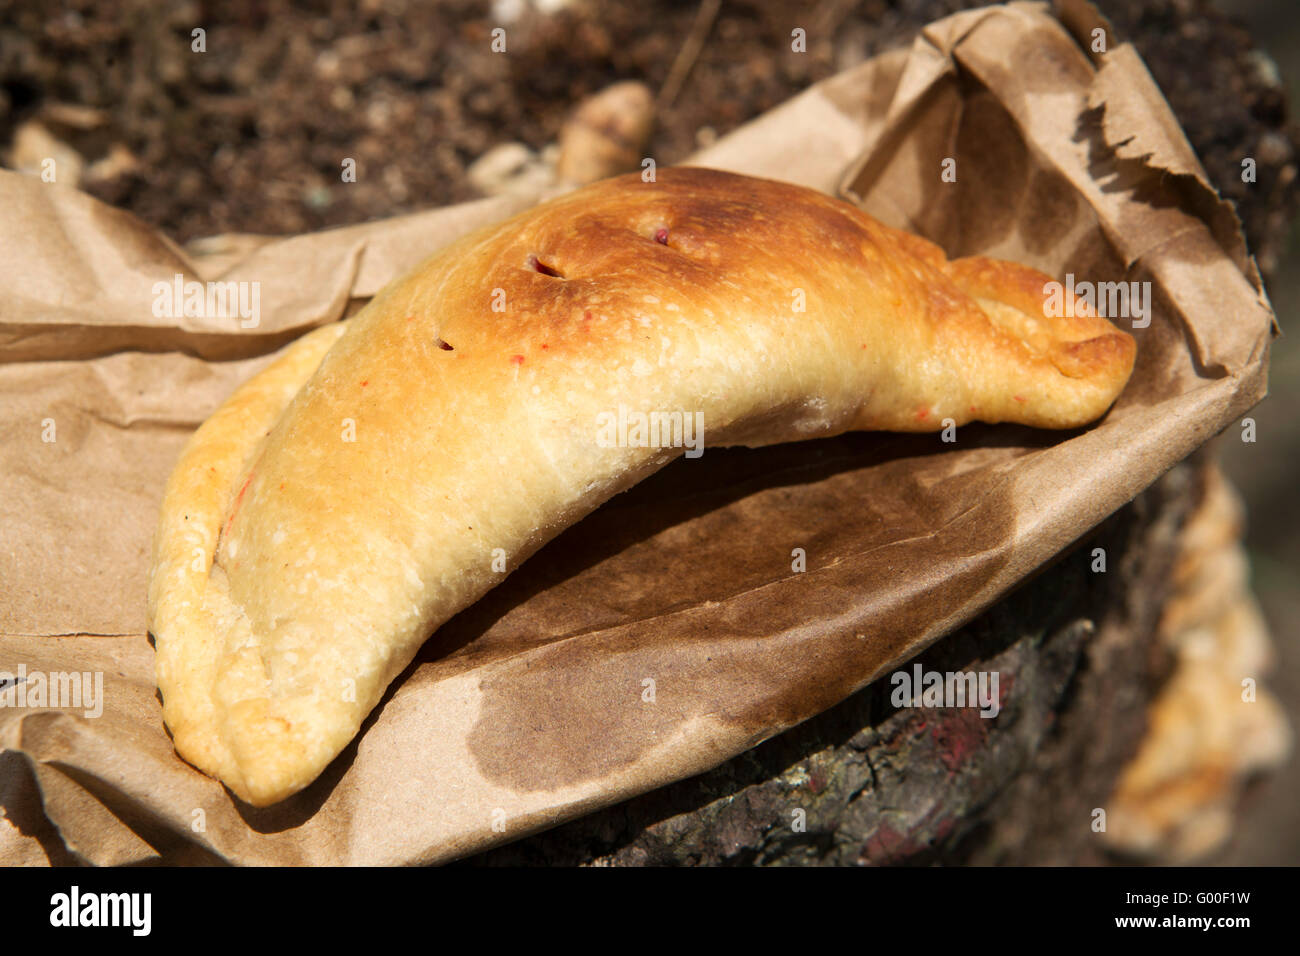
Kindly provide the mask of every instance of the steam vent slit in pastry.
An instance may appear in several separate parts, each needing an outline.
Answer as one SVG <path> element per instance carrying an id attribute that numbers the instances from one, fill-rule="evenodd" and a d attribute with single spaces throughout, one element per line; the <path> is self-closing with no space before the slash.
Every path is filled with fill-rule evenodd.
<path id="1" fill-rule="evenodd" d="M 163 713 L 179 754 L 253 805 L 271 805 L 307 786 L 355 736 L 363 720 L 432 632 L 499 582 L 492 551 L 504 548 L 511 569 L 567 527 L 686 450 L 598 439 L 598 424 L 619 413 L 681 412 L 703 422 L 705 445 L 763 445 L 867 429 L 937 431 L 946 419 L 1073 429 L 1101 417 L 1127 382 L 1136 353 L 1133 338 L 1080 307 L 1059 318 L 1045 316 L 1042 272 L 980 257 L 948 261 L 937 245 L 882 225 L 847 204 L 799 187 L 704 169 L 672 168 L 645 184 L 638 175 L 599 182 L 457 241 L 385 289 L 354 318 L 310 332 L 235 393 L 192 437 L 166 487 L 148 599 Z"/>

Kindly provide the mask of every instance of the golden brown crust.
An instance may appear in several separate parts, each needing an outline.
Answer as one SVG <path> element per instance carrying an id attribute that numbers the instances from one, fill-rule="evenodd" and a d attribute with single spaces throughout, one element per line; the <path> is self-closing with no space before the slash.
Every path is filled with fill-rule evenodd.
<path id="1" fill-rule="evenodd" d="M 495 584 L 494 549 L 503 550 L 511 569 L 558 532 L 682 452 L 680 448 L 607 446 L 597 440 L 598 417 L 621 408 L 703 415 L 706 444 L 767 444 L 866 428 L 924 431 L 978 419 L 1054 427 L 1080 427 L 1105 412 L 1128 378 L 1134 355 L 1132 339 L 1098 318 L 1045 319 L 1040 272 L 981 258 L 948 261 L 933 243 L 885 227 L 844 203 L 798 187 L 703 169 L 667 169 L 651 184 L 634 175 L 596 184 L 459 241 L 383 291 L 341 331 L 318 332 L 240 390 L 194 437 L 168 487 L 150 599 L 165 716 L 181 754 L 254 804 L 274 803 L 309 783 L 342 748 L 427 635 Z"/>
<path id="2" fill-rule="evenodd" d="M 149 598 L 150 630 L 156 638 L 156 678 L 163 697 L 164 717 L 178 752 L 199 767 L 227 782 L 238 793 L 245 789 L 224 737 L 213 731 L 218 719 L 212 695 L 219 658 L 212 648 L 222 637 L 222 621 L 216 617 L 211 579 L 214 555 L 249 459 L 303 383 L 314 373 L 324 355 L 345 329 L 338 323 L 308 333 L 291 345 L 284 355 L 240 388 L 198 430 L 187 445 L 165 488 L 160 524 L 155 539 Z"/>

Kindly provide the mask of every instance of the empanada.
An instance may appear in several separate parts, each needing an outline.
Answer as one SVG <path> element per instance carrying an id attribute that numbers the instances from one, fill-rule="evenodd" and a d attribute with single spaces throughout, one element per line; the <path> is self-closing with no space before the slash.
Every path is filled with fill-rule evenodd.
<path id="1" fill-rule="evenodd" d="M 356 317 L 307 334 L 230 398 L 193 436 L 166 488 L 148 602 L 164 714 L 179 754 L 255 806 L 277 802 L 308 785 L 351 740 L 388 685 L 433 631 L 502 580 L 500 556 L 509 570 L 599 505 L 683 453 L 680 422 L 703 422 L 703 447 L 784 442 L 864 429 L 926 431 L 977 420 L 1071 429 L 1101 417 L 1127 382 L 1136 353 L 1133 337 L 1092 315 L 1044 316 L 1044 273 L 983 257 L 949 261 L 934 243 L 884 226 L 850 205 L 804 188 L 704 169 L 672 167 L 647 184 L 638 174 L 594 184 L 455 242 L 385 289 Z"/>

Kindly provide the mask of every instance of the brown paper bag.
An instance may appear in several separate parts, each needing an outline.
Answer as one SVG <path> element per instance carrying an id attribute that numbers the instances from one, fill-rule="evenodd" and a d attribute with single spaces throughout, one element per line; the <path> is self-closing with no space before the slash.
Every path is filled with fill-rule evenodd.
<path id="1" fill-rule="evenodd" d="M 0 670 L 22 675 L 33 699 L 0 707 L 0 861 L 229 861 L 252 864 L 384 864 L 440 861 L 471 853 L 707 769 L 836 703 L 980 612 L 1262 398 L 1274 319 L 1231 209 L 1218 198 L 1138 57 L 1084 4 L 1065 4 L 1061 20 L 1037 3 L 964 12 L 929 26 L 914 43 L 819 84 L 695 156 L 694 163 L 784 179 L 854 198 L 880 219 L 936 239 L 950 255 L 987 253 L 1031 264 L 1065 281 L 1147 283 L 1134 378 L 1112 411 L 1092 428 L 1065 434 L 971 424 L 947 444 L 937 435 L 860 434 L 758 450 L 726 449 L 672 465 L 571 529 L 433 636 L 354 741 L 311 788 L 273 808 L 253 810 L 176 757 L 161 722 L 144 625 L 148 552 L 163 484 L 185 440 L 229 393 L 305 329 L 344 317 L 388 281 L 457 235 L 528 205 L 529 198 L 496 199 L 292 239 L 227 236 L 180 249 L 133 218 L 71 190 L 0 172 L 0 517 Z M 260 283 L 260 323 L 157 315 L 158 285 L 176 279 Z M 72 672 L 84 678 L 81 699 L 69 698 Z M 1092 53 L 1096 28 L 1110 49 Z"/>

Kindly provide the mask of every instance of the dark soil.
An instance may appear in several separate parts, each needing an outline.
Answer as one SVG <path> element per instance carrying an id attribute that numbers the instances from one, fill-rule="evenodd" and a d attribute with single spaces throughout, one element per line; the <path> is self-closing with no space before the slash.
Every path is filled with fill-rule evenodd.
<path id="1" fill-rule="evenodd" d="M 576 101 L 618 79 L 640 79 L 659 91 L 699 11 L 695 2 L 574 3 L 552 15 L 516 0 L 524 14 L 506 27 L 506 53 L 491 52 L 491 31 L 503 21 L 484 0 L 450 0 L 428 5 L 398 0 L 289 4 L 263 0 L 235 3 L 104 0 L 0 0 L 0 149 L 23 120 L 36 117 L 91 161 L 122 143 L 140 162 L 134 171 L 82 185 L 88 192 L 135 213 L 179 240 L 223 232 L 293 233 L 378 218 L 473 198 L 465 168 L 490 146 L 514 139 L 538 149 L 553 140 Z M 1267 271 L 1296 202 L 1296 137 L 1287 129 L 1284 92 L 1246 33 L 1212 12 L 1205 0 L 1107 0 L 1100 5 L 1124 36 L 1135 40 L 1222 193 L 1241 203 L 1249 238 Z M 923 23 L 976 3 L 953 0 L 824 0 L 817 2 L 726 0 L 673 107 L 663 112 L 649 150 L 662 164 L 680 161 L 703 140 L 728 131 L 818 80 L 911 38 Z M 100 114 L 74 127 L 60 121 L 59 104 L 94 107 Z M 1258 159 L 1259 183 L 1241 183 L 1241 156 Z M 790 51 L 793 28 L 807 30 L 807 54 Z M 349 157 L 357 163 L 357 182 L 341 182 L 341 163 Z M 191 51 L 194 28 L 205 29 L 206 53 Z"/>

